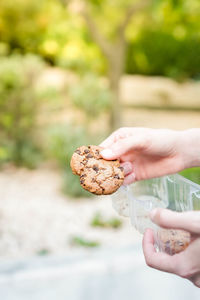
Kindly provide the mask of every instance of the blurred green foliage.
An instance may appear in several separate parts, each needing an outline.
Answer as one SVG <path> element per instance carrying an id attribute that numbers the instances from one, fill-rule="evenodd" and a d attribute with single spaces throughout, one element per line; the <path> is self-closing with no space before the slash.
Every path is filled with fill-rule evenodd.
<path id="1" fill-rule="evenodd" d="M 88 123 L 96 118 L 105 111 L 109 111 L 111 100 L 111 94 L 109 90 L 101 80 L 93 74 L 89 74 L 80 79 L 81 80 L 69 89 L 69 95 L 73 105 L 78 109 L 84 112 L 86 117 L 86 121 Z"/>
<path id="2" fill-rule="evenodd" d="M 15 6 L 12 0 L 1 0 L 0 5 L 0 55 L 15 52 L 27 53 L 32 52 L 40 55 L 52 64 L 72 69 L 79 72 L 88 72 L 88 70 L 103 73 L 106 71 L 106 62 L 99 49 L 92 41 L 85 24 L 80 15 L 73 13 L 69 6 L 63 5 L 68 1 L 50 0 L 15 0 Z M 141 12 L 134 16 L 129 25 L 126 33 L 128 48 L 126 62 L 126 72 L 133 74 L 138 73 L 148 75 L 161 75 L 168 76 L 180 79 L 190 77 L 199 78 L 200 60 L 200 38 L 199 34 L 200 30 L 200 4 L 199 0 L 169 0 L 163 1 L 157 0 L 153 0 L 152 5 L 146 14 Z M 103 33 L 111 39 L 116 40 L 116 28 L 123 16 L 124 10 L 134 2 L 129 0 L 123 1 L 119 0 L 114 2 L 110 0 L 98 1 L 100 0 L 89 0 L 93 14 Z M 110 22 L 111 26 L 107 26 Z"/>
<path id="3" fill-rule="evenodd" d="M 197 0 L 186 1 L 178 0 L 177 1 L 171 0 L 162 1 L 156 0 L 152 9 L 152 11 L 146 19 L 138 18 L 132 21 L 127 32 L 129 43 L 126 60 L 126 72 L 133 74 L 134 73 L 138 73 L 146 75 L 161 75 L 175 78 L 176 79 L 185 79 L 190 77 L 199 79 L 200 73 L 200 21 L 200 2 Z"/>
<path id="4" fill-rule="evenodd" d="M 83 145 L 92 144 L 94 140 L 94 138 L 88 136 L 88 134 L 83 127 L 79 127 L 75 125 L 67 125 L 65 126 L 60 125 L 52 127 L 49 131 L 48 144 L 49 149 L 48 150 L 52 159 L 56 159 L 60 166 L 60 168 L 63 174 L 63 185 L 62 189 L 64 193 L 72 197 L 77 197 L 75 198 L 84 197 L 91 197 L 92 194 L 83 189 L 80 185 L 79 177 L 73 174 L 70 165 L 71 158 L 73 153 L 78 147 Z"/>
<path id="5" fill-rule="evenodd" d="M 117 229 L 121 227 L 122 225 L 122 221 L 118 218 L 114 217 L 108 218 L 103 217 L 101 213 L 99 212 L 97 212 L 94 216 L 91 221 L 91 226 L 95 227 L 108 228 L 112 228 Z"/>
<path id="6" fill-rule="evenodd" d="M 138 73 L 146 75 L 161 75 L 171 77 L 176 79 L 197 78 L 200 76 L 200 37 L 188 36 L 183 39 L 184 40 L 179 40 L 175 37 L 169 33 L 161 31 L 144 30 L 141 34 L 137 41 L 133 42 L 128 49 L 126 65 L 126 69 L 128 73 Z"/>
<path id="7" fill-rule="evenodd" d="M 34 167 L 38 161 L 40 154 L 38 144 L 36 141 L 36 119 L 39 106 L 39 95 L 34 85 L 39 72 L 40 73 L 44 66 L 43 62 L 37 57 L 29 55 L 24 56 L 14 55 L 8 58 L 6 57 L 0 57 L 0 163 L 7 161 L 12 161 L 18 165 L 24 165 L 30 167 Z"/>
<path id="8" fill-rule="evenodd" d="M 194 182 L 200 185 L 200 168 L 198 167 L 194 168 L 186 169 L 179 173 L 181 174 L 181 175 Z"/>
<path id="9" fill-rule="evenodd" d="M 90 240 L 80 236 L 73 236 L 71 239 L 71 244 L 72 246 L 76 246 L 90 248 L 99 247 L 100 245 L 100 244 L 98 241 L 94 240 Z"/>
<path id="10" fill-rule="evenodd" d="M 50 254 L 50 251 L 48 249 L 44 248 L 43 248 L 39 250 L 35 253 L 39 256 L 45 256 Z"/>
<path id="11" fill-rule="evenodd" d="M 28 1 L 24 0 L 15 0 L 14 5 L 12 0 L 1 0 L 0 5 L 0 53 L 9 54 L 13 52 L 28 53 L 34 53 L 41 56 L 47 61 L 52 64 L 57 65 L 77 71 L 81 72 L 91 69 L 100 72 L 104 69 L 104 64 L 102 64 L 102 56 L 98 48 L 91 40 L 81 18 L 70 13 L 60 0 L 32 0 Z"/>
<path id="12" fill-rule="evenodd" d="M 49 133 L 47 155 L 57 160 L 62 171 L 64 180 L 63 190 L 70 195 L 78 197 L 91 195 L 80 187 L 79 178 L 73 175 L 69 165 L 72 153 L 79 146 L 83 144 L 96 144 L 100 141 L 90 133 L 88 125 L 103 113 L 110 109 L 111 96 L 108 89 L 98 77 L 90 74 L 106 75 L 108 63 L 97 46 L 92 40 L 87 27 L 81 15 L 73 12 L 69 5 L 65 5 L 70 1 L 60 0 L 0 0 L 0 163 L 11 161 L 18 165 L 24 165 L 32 168 L 36 166 L 41 157 L 41 141 L 38 134 L 37 118 L 41 103 L 46 96 L 37 90 L 35 83 L 44 66 L 43 59 L 50 64 L 75 71 L 81 79 L 67 90 L 71 99 L 70 105 L 84 113 L 85 117 L 84 129 L 74 124 L 51 128 Z M 125 71 L 131 74 L 160 75 L 172 77 L 179 80 L 191 77 L 200 80 L 200 0 L 152 0 L 149 10 L 140 12 L 131 19 L 126 31 L 126 41 L 128 45 L 126 60 Z M 133 0 L 88 0 L 92 14 L 100 29 L 101 33 L 117 46 L 118 34 L 117 28 L 124 16 L 124 11 L 132 4 Z M 184 170 L 183 175 L 194 181 L 199 183 L 199 169 Z M 49 96 L 56 98 L 51 90 Z"/>
<path id="13" fill-rule="evenodd" d="M 62 125 L 54 126 L 49 129 L 48 148 L 51 158 L 56 159 L 63 173 L 63 185 L 62 189 L 64 193 L 70 196 L 78 198 L 81 197 L 91 197 L 92 194 L 84 190 L 80 185 L 80 181 L 78 176 L 73 175 L 70 165 L 70 161 L 73 153 L 79 146 L 91 144 L 98 144 L 103 139 L 102 132 L 94 135 L 90 131 L 91 122 L 93 121 L 105 111 L 109 108 L 110 98 L 111 96 L 109 91 L 99 79 L 94 75 L 91 74 L 86 76 L 71 87 L 68 92 L 72 103 L 74 107 L 83 112 L 85 116 L 84 126 L 78 126 L 75 124 L 69 124 L 65 126 Z"/>

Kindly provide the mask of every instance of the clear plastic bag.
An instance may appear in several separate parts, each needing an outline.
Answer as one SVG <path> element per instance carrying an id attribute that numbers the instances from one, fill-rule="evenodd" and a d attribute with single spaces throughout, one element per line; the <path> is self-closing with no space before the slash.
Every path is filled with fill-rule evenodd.
<path id="1" fill-rule="evenodd" d="M 169 230 L 160 228 L 152 222 L 149 217 L 149 212 L 153 209 L 158 207 L 165 208 L 180 212 L 192 210 L 200 210 L 200 185 L 198 185 L 177 174 L 174 175 L 166 176 L 148 180 L 140 181 L 127 186 L 122 186 L 112 197 L 113 208 L 121 215 L 130 218 L 132 224 L 139 232 L 143 234 L 147 227 L 154 229 L 155 245 L 159 252 L 160 251 L 165 252 L 171 255 L 182 251 L 190 244 L 190 234 L 182 230 Z"/>

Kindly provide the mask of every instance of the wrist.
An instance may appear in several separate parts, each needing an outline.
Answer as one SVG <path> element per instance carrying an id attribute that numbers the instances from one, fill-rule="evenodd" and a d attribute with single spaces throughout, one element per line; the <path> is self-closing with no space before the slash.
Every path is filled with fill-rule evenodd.
<path id="1" fill-rule="evenodd" d="M 183 154 L 184 164 L 185 164 L 185 168 L 196 167 L 200 167 L 200 128 L 193 128 L 195 129 L 190 129 L 182 131 L 181 134 L 182 143 L 181 144 L 181 150 Z"/>

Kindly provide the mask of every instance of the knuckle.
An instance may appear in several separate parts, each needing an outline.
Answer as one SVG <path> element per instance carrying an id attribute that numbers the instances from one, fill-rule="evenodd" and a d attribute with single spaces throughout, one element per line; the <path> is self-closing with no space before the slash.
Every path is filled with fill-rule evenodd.
<path id="1" fill-rule="evenodd" d="M 141 143 L 142 146 L 148 149 L 148 147 L 149 149 L 152 143 L 152 139 L 150 135 L 148 134 L 149 135 L 144 135 L 144 136 Z"/>
<path id="2" fill-rule="evenodd" d="M 151 268 L 154 268 L 154 266 L 152 262 L 147 262 L 147 266 Z"/>
<path id="3" fill-rule="evenodd" d="M 180 273 L 178 275 L 183 278 L 187 279 L 187 278 L 191 277 L 190 272 L 186 269 L 184 269 L 178 272 Z"/>
<path id="4" fill-rule="evenodd" d="M 194 280 L 193 284 L 197 287 L 200 288 L 200 278 L 199 278 L 195 280 Z"/>
<path id="5" fill-rule="evenodd" d="M 157 208 L 155 217 L 154 218 L 157 224 L 158 224 L 162 226 L 164 224 L 163 211 L 161 208 Z"/>
<path id="6" fill-rule="evenodd" d="M 119 128 L 114 132 L 119 133 L 123 132 L 128 128 L 125 127 L 121 127 Z"/>
<path id="7" fill-rule="evenodd" d="M 183 253 L 177 256 L 175 254 L 174 258 L 174 262 L 173 263 L 175 272 L 174 273 L 179 276 L 186 279 L 189 279 L 195 275 L 196 271 L 196 266 L 192 264 L 191 260 L 185 255 Z"/>
<path id="8" fill-rule="evenodd" d="M 193 230 L 197 233 L 200 232 L 200 214 L 199 212 L 195 214 L 191 220 Z"/>
<path id="9" fill-rule="evenodd" d="M 129 133 L 130 129 L 129 127 L 122 127 L 118 128 L 115 132 L 117 135 L 121 136 L 125 136 Z"/>
<path id="10" fill-rule="evenodd" d="M 148 256 L 146 256 L 145 259 L 147 266 L 150 266 L 148 267 L 154 268 L 154 265 L 150 257 Z"/>
<path id="11" fill-rule="evenodd" d="M 194 272 L 190 267 L 191 266 L 186 265 L 185 267 L 184 265 L 180 267 L 177 273 L 177 275 L 178 275 L 183 278 L 188 279 L 192 276 L 193 276 Z"/>

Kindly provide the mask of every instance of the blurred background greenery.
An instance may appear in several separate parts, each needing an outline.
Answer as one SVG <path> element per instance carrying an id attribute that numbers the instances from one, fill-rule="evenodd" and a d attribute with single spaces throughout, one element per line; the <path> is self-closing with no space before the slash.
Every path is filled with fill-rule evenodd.
<path id="1" fill-rule="evenodd" d="M 200 107 L 199 98 L 195 99 L 193 92 L 187 103 L 170 98 L 166 91 L 159 90 L 159 101 L 156 105 L 138 101 L 129 103 L 129 114 L 126 114 L 128 106 L 123 101 L 124 95 L 121 91 L 121 84 L 124 78 L 134 81 L 136 74 L 143 75 L 142 80 L 160 76 L 170 78 L 182 89 L 182 84 L 192 82 L 195 91 L 200 77 L 200 0 L 147 0 L 141 1 L 119 0 L 115 1 L 109 0 L 28 0 L 0 0 L 0 166 L 13 164 L 30 168 L 35 168 L 45 161 L 56 161 L 63 177 L 63 191 L 73 197 L 89 196 L 79 186 L 78 179 L 72 175 L 69 166 L 70 158 L 75 148 L 83 144 L 98 143 L 115 128 L 122 126 L 148 126 L 157 127 L 162 126 L 183 129 L 191 122 L 184 122 L 184 118 L 197 120 L 195 125 L 200 127 L 199 115 Z M 199 168 L 185 171 L 184 175 L 200 184 L 200 172 Z M 161 117 L 165 114 L 165 123 L 160 123 L 154 115 L 158 113 Z M 150 121 L 145 121 L 147 114 Z M 156 84 L 159 89 L 159 79 Z M 190 104 L 191 98 L 195 104 Z M 147 92 L 144 99 L 149 97 Z M 172 123 L 175 118 L 177 123 Z M 175 112 L 170 111 L 174 108 Z"/>

